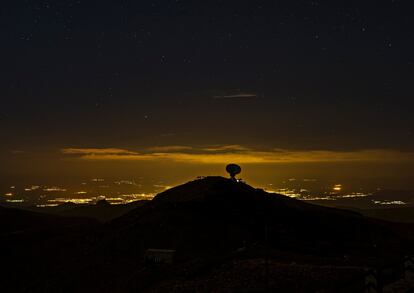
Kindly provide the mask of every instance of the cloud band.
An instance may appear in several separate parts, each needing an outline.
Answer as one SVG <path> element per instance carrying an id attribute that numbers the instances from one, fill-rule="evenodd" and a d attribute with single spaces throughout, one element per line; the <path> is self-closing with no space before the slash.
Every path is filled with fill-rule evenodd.
<path id="1" fill-rule="evenodd" d="M 195 164 L 223 164 L 231 162 L 236 162 L 242 164 L 269 164 L 292 163 L 318 163 L 341 162 L 414 162 L 414 153 L 380 149 L 376 150 L 340 151 L 318 150 L 312 150 L 308 151 L 279 149 L 263 150 L 252 149 L 238 145 L 225 145 L 221 146 L 196 147 L 182 146 L 173 146 L 153 147 L 147 148 L 139 152 L 117 148 L 65 148 L 60 151 L 65 155 L 69 155 L 75 158 L 85 160 L 114 160 L 137 161 L 170 161 Z"/>

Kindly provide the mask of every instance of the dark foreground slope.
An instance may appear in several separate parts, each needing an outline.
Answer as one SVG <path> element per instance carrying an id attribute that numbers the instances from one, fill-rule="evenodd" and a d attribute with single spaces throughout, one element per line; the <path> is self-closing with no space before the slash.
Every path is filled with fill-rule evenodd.
<path id="1" fill-rule="evenodd" d="M 143 263 L 145 250 L 151 248 L 172 249 L 176 250 L 176 263 L 171 273 L 154 274 L 148 269 L 136 274 L 130 285 L 133 288 L 158 290 L 175 287 L 186 287 L 189 291 L 213 278 L 214 282 L 207 291 L 216 287 L 223 288 L 233 276 L 233 283 L 235 287 L 247 279 L 238 277 L 244 274 L 253 278 L 248 286 L 254 289 L 263 288 L 263 278 L 253 279 L 264 272 L 263 259 L 267 253 L 272 260 L 273 272 L 277 274 L 272 279 L 284 279 L 282 272 L 290 271 L 283 266 L 294 262 L 298 263 L 298 267 L 290 267 L 292 280 L 284 284 L 285 288 L 295 285 L 294 278 L 308 276 L 307 282 L 322 284 L 323 279 L 327 284 L 326 276 L 331 275 L 332 284 L 327 289 L 362 275 L 365 268 L 378 266 L 398 260 L 411 249 L 411 227 L 401 226 L 366 218 L 357 213 L 312 205 L 283 196 L 270 194 L 242 183 L 237 183 L 221 177 L 210 177 L 191 182 L 166 191 L 155 197 L 153 201 L 112 222 L 108 227 L 111 231 L 105 238 L 105 248 L 134 256 L 133 261 Z M 338 269 L 326 273 L 323 268 L 327 265 L 333 265 Z M 202 281 L 191 283 L 200 276 Z M 237 270 L 243 267 L 248 268 L 242 272 Z M 240 261 L 237 265 L 233 266 L 236 259 Z M 233 267 L 233 274 L 229 271 L 229 267 Z M 314 269 L 309 270 L 308 264 Z"/>
<path id="2" fill-rule="evenodd" d="M 361 288 L 366 269 L 396 263 L 405 255 L 411 253 L 413 226 L 395 224 L 369 219 L 357 213 L 312 205 L 279 195 L 270 194 L 247 185 L 219 177 L 207 177 L 166 191 L 158 195 L 150 202 L 107 224 L 95 227 L 93 232 L 72 234 L 55 241 L 48 247 L 60 257 L 44 257 L 47 261 L 37 255 L 23 253 L 29 260 L 25 265 L 33 268 L 43 262 L 47 263 L 42 272 L 26 270 L 26 282 L 17 286 L 20 291 L 29 290 L 34 286 L 44 292 L 195 292 L 207 292 L 262 291 L 268 288 L 272 291 L 284 292 L 313 292 L 321 289 L 327 292 L 358 292 Z M 166 265 L 145 265 L 144 256 L 148 248 L 176 250 L 174 263 Z M 59 247 L 67 247 L 67 243 L 76 243 L 66 256 Z"/>
<path id="3" fill-rule="evenodd" d="M 391 208 L 373 209 L 368 209 L 360 210 L 359 212 L 369 217 L 375 218 L 382 219 L 392 222 L 407 223 L 414 223 L 414 207 L 395 207 Z"/>
<path id="4" fill-rule="evenodd" d="M 40 292 L 47 291 L 51 284 L 56 284 L 59 275 L 69 273 L 74 266 L 70 264 L 81 258 L 79 252 L 83 250 L 85 246 L 81 241 L 101 226 L 98 221 L 86 218 L 63 217 L 16 209 L 0 207 L 0 250 L 1 254 L 0 279 L 0 292 Z M 65 287 L 62 282 L 58 287 Z"/>

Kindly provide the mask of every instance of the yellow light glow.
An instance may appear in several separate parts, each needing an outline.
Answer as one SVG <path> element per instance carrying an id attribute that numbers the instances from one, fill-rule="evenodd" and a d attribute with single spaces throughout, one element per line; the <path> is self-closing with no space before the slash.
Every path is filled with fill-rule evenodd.
<path id="1" fill-rule="evenodd" d="M 262 150 L 230 145 L 212 148 L 198 147 L 200 148 L 178 147 L 149 148 L 139 152 L 120 149 L 92 149 L 88 148 L 82 149 L 62 149 L 62 153 L 66 155 L 71 155 L 75 158 L 86 160 L 106 160 L 151 161 L 168 160 L 178 162 L 197 164 L 223 164 L 233 161 L 246 164 L 271 163 L 310 163 L 333 162 L 377 162 L 378 160 L 385 161 L 414 161 L 414 152 L 403 152 L 388 150 L 372 149 L 347 152 L 324 150 L 300 150 L 278 149 Z M 93 179 L 96 181 L 101 179 Z"/>
<path id="2" fill-rule="evenodd" d="M 77 204 L 87 204 L 92 202 L 93 201 L 92 197 L 91 199 L 87 199 L 71 198 L 55 198 L 57 199 L 52 199 L 48 200 L 48 203 L 57 204 L 67 203 L 71 202 Z"/>
<path id="3" fill-rule="evenodd" d="M 9 199 L 7 200 L 6 201 L 6 202 L 13 203 L 21 203 L 25 201 L 22 199 Z"/>
<path id="4" fill-rule="evenodd" d="M 272 190 L 266 189 L 265 188 L 266 192 L 271 193 L 279 194 L 287 196 L 293 198 L 300 198 L 301 196 L 301 194 L 296 192 L 295 190 L 291 190 L 287 188 L 282 188 L 280 189 Z"/>
<path id="5" fill-rule="evenodd" d="M 52 187 L 48 188 L 45 188 L 44 191 L 51 192 L 63 192 L 67 191 L 66 189 L 58 187 Z"/>
<path id="6" fill-rule="evenodd" d="M 33 186 L 23 189 L 26 191 L 32 191 L 36 190 L 40 188 L 40 186 L 35 185 L 31 185 Z"/>

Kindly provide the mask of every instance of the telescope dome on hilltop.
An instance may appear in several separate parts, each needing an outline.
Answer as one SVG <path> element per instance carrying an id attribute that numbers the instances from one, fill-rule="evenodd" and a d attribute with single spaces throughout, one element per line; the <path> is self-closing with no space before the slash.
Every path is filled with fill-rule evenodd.
<path id="1" fill-rule="evenodd" d="M 235 177 L 236 175 L 241 173 L 241 167 L 239 165 L 235 164 L 230 164 L 226 166 L 226 170 L 230 175 L 231 179 L 235 180 Z"/>

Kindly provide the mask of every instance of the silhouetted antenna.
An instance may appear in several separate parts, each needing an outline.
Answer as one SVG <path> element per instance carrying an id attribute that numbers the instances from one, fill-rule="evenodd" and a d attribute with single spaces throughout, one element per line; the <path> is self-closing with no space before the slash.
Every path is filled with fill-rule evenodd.
<path id="1" fill-rule="evenodd" d="M 239 165 L 235 164 L 230 164 L 226 166 L 226 171 L 229 173 L 232 180 L 236 180 L 235 176 L 240 173 L 241 173 L 241 167 Z"/>

